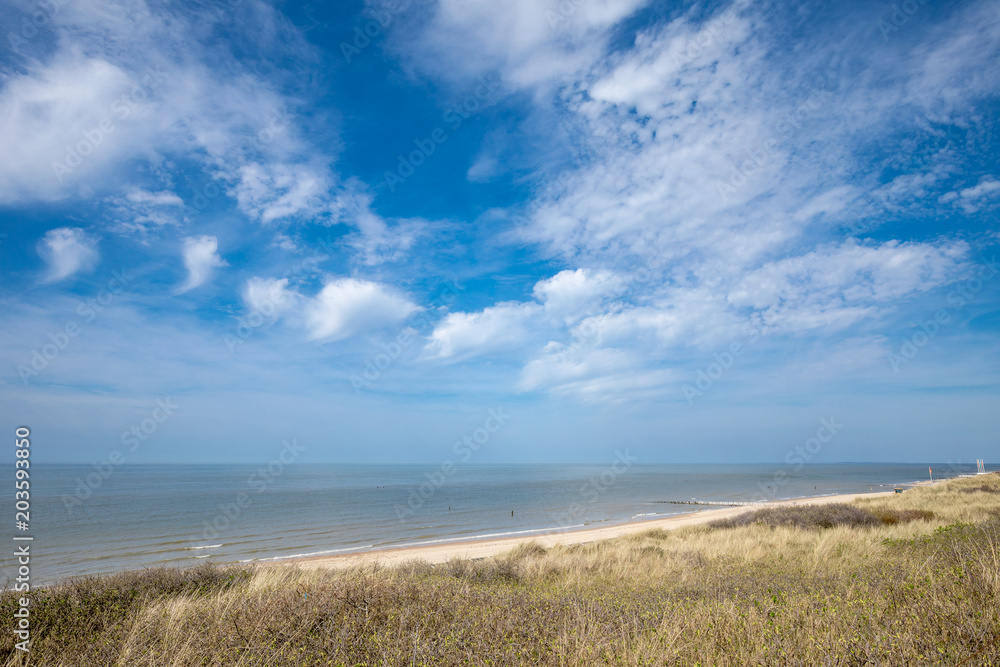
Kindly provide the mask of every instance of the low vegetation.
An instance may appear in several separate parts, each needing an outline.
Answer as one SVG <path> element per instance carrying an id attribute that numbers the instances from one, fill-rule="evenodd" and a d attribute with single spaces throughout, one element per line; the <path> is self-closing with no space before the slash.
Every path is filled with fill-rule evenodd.
<path id="1" fill-rule="evenodd" d="M 431 565 L 417 562 L 392 570 L 369 567 L 351 570 L 301 569 L 287 566 L 245 569 L 156 570 L 72 581 L 35 593 L 33 647 L 28 655 L 15 650 L 9 632 L 0 644 L 7 665 L 508 665 L 1000 665 L 1000 476 L 958 480 L 843 506 L 778 508 L 752 512 L 731 521 L 674 531 L 654 530 L 615 540 L 547 549 L 535 544 L 523 545 L 499 558 Z M 0 611 L 10 620 L 17 601 L 9 591 L 0 598 Z"/>
<path id="2" fill-rule="evenodd" d="M 716 528 L 729 528 L 752 525 L 782 526 L 809 529 L 819 529 L 843 526 L 854 527 L 871 527 L 879 525 L 891 525 L 918 520 L 930 521 L 935 517 L 931 510 L 881 508 L 871 511 L 853 505 L 832 503 L 823 505 L 792 506 L 769 508 L 746 513 L 736 517 L 712 522 L 710 526 Z"/>

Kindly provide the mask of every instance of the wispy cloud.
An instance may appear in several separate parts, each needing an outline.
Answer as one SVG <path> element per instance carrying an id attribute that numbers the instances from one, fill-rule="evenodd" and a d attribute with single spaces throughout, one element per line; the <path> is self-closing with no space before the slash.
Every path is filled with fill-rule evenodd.
<path id="1" fill-rule="evenodd" d="M 969 246 L 947 237 L 915 243 L 891 240 L 876 244 L 839 239 L 834 232 L 857 215 L 858 193 L 873 187 L 870 174 L 854 171 L 857 153 L 871 150 L 899 121 L 899 105 L 909 105 L 926 119 L 940 99 L 927 96 L 942 71 L 956 72 L 998 50 L 996 12 L 977 5 L 929 35 L 930 49 L 919 55 L 907 42 L 880 52 L 873 62 L 875 77 L 864 84 L 834 75 L 818 77 L 810 67 L 844 44 L 821 46 L 807 61 L 782 57 L 773 45 L 782 12 L 765 12 L 751 3 L 737 2 L 705 15 L 692 10 L 641 29 L 633 42 L 613 51 L 600 38 L 638 5 L 622 2 L 595 14 L 561 16 L 549 26 L 537 19 L 550 7 L 515 7 L 500 25 L 520 26 L 517 40 L 484 34 L 494 25 L 492 10 L 477 3 L 440 4 L 434 34 L 459 26 L 480 38 L 485 47 L 451 77 L 499 68 L 506 83 L 532 91 L 536 113 L 555 120 L 575 144 L 573 162 L 527 211 L 528 223 L 519 227 L 524 240 L 544 246 L 566 265 L 599 267 L 564 271 L 535 286 L 534 297 L 559 318 L 545 318 L 535 302 L 502 302 L 477 312 L 449 314 L 428 338 L 427 353 L 445 360 L 506 343 L 515 358 L 528 355 L 521 387 L 579 386 L 573 375 L 614 374 L 619 390 L 632 373 L 638 386 L 650 386 L 644 369 L 622 362 L 625 352 L 666 364 L 672 349 L 710 346 L 751 317 L 773 332 L 811 332 L 822 338 L 862 321 L 877 322 L 892 314 L 902 300 L 951 284 L 968 266 Z M 954 154 L 940 149 L 917 172 L 896 174 L 877 199 L 897 210 L 917 206 L 947 190 L 955 169 Z M 980 77 L 962 77 L 948 96 L 950 123 L 961 123 L 954 111 L 996 86 Z M 969 212 L 993 190 L 987 178 L 981 185 L 953 194 Z M 412 44 L 420 64 L 450 49 L 464 49 L 469 42 L 453 41 L 440 45 Z M 590 321 L 594 338 L 566 353 L 572 322 Z M 923 58 L 902 86 L 887 86 L 881 76 L 899 72 L 899 62 Z M 553 48 L 569 53 L 558 65 L 548 65 Z M 967 31 L 967 21 L 987 19 L 988 27 Z M 591 288 L 603 282 L 605 299 L 583 286 L 587 275 Z M 600 37 L 585 44 L 575 39 L 584 33 Z M 638 269 L 647 275 L 643 282 L 632 279 Z M 618 359 L 613 369 L 601 360 Z"/>

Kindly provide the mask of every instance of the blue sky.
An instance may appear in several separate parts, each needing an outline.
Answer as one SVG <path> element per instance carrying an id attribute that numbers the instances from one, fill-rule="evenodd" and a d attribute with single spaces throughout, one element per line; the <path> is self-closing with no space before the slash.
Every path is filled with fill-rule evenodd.
<path id="1" fill-rule="evenodd" d="M 609 461 L 625 446 L 643 462 L 782 461 L 831 418 L 843 427 L 813 455 L 816 461 L 963 461 L 996 459 L 1000 317 L 998 276 L 1000 7 L 996 2 L 674 3 L 633 0 L 463 0 L 321 3 L 4 0 L 0 68 L 0 327 L 2 427 L 31 426 L 37 461 L 92 462 L 122 450 L 128 462 L 258 462 L 275 457 L 289 437 L 306 446 L 302 462 L 440 462 L 499 408 L 507 415 L 472 461 Z"/>

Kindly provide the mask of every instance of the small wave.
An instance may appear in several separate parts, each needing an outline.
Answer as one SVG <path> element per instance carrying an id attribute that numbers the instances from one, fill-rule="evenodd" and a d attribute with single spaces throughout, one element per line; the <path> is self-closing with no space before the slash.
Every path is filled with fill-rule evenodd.
<path id="1" fill-rule="evenodd" d="M 218 548 L 224 545 L 220 544 L 216 544 L 214 545 L 209 545 L 193 546 L 185 547 L 184 551 L 185 550 L 194 550 L 207 549 Z"/>
<path id="2" fill-rule="evenodd" d="M 364 545 L 366 546 L 321 551 L 264 558 L 255 558 L 240 560 L 239 562 L 245 563 L 252 562 L 264 562 L 288 559 L 312 557 L 326 555 L 356 551 L 363 549 L 371 549 L 375 545 Z"/>
<path id="3" fill-rule="evenodd" d="M 469 541 L 529 534 L 536 533 L 546 533 L 557 532 L 577 528 L 584 527 L 588 524 L 575 524 L 575 525 L 546 528 L 530 529 L 526 530 L 483 534 L 468 536 L 455 536 L 431 540 L 388 545 L 384 547 L 388 549 L 403 548 L 418 546 L 423 546 L 446 543 L 458 543 Z"/>

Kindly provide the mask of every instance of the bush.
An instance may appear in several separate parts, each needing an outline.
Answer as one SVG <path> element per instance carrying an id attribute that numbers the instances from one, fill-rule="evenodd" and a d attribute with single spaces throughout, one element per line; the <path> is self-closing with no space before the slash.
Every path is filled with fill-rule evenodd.
<path id="1" fill-rule="evenodd" d="M 752 525 L 785 526 L 807 529 L 831 528 L 837 526 L 852 526 L 867 527 L 879 525 L 881 521 L 872 513 L 854 506 L 839 503 L 822 505 L 788 506 L 762 509 L 742 514 L 738 516 L 713 522 L 709 525 L 714 528 L 729 528 Z"/>
<path id="2" fill-rule="evenodd" d="M 908 523 L 916 520 L 929 521 L 933 519 L 935 515 L 932 511 L 912 509 L 908 510 L 900 510 L 884 509 L 875 511 L 875 516 L 885 525 L 893 525 L 903 523 Z"/>
<path id="3" fill-rule="evenodd" d="M 935 517 L 933 511 L 912 509 L 907 510 L 882 509 L 871 512 L 854 506 L 843 504 L 827 504 L 768 508 L 746 513 L 733 518 L 716 521 L 708 525 L 714 528 L 729 528 L 752 525 L 785 526 L 808 529 L 819 529 L 839 526 L 866 527 L 907 523 L 917 520 L 929 521 Z"/>

